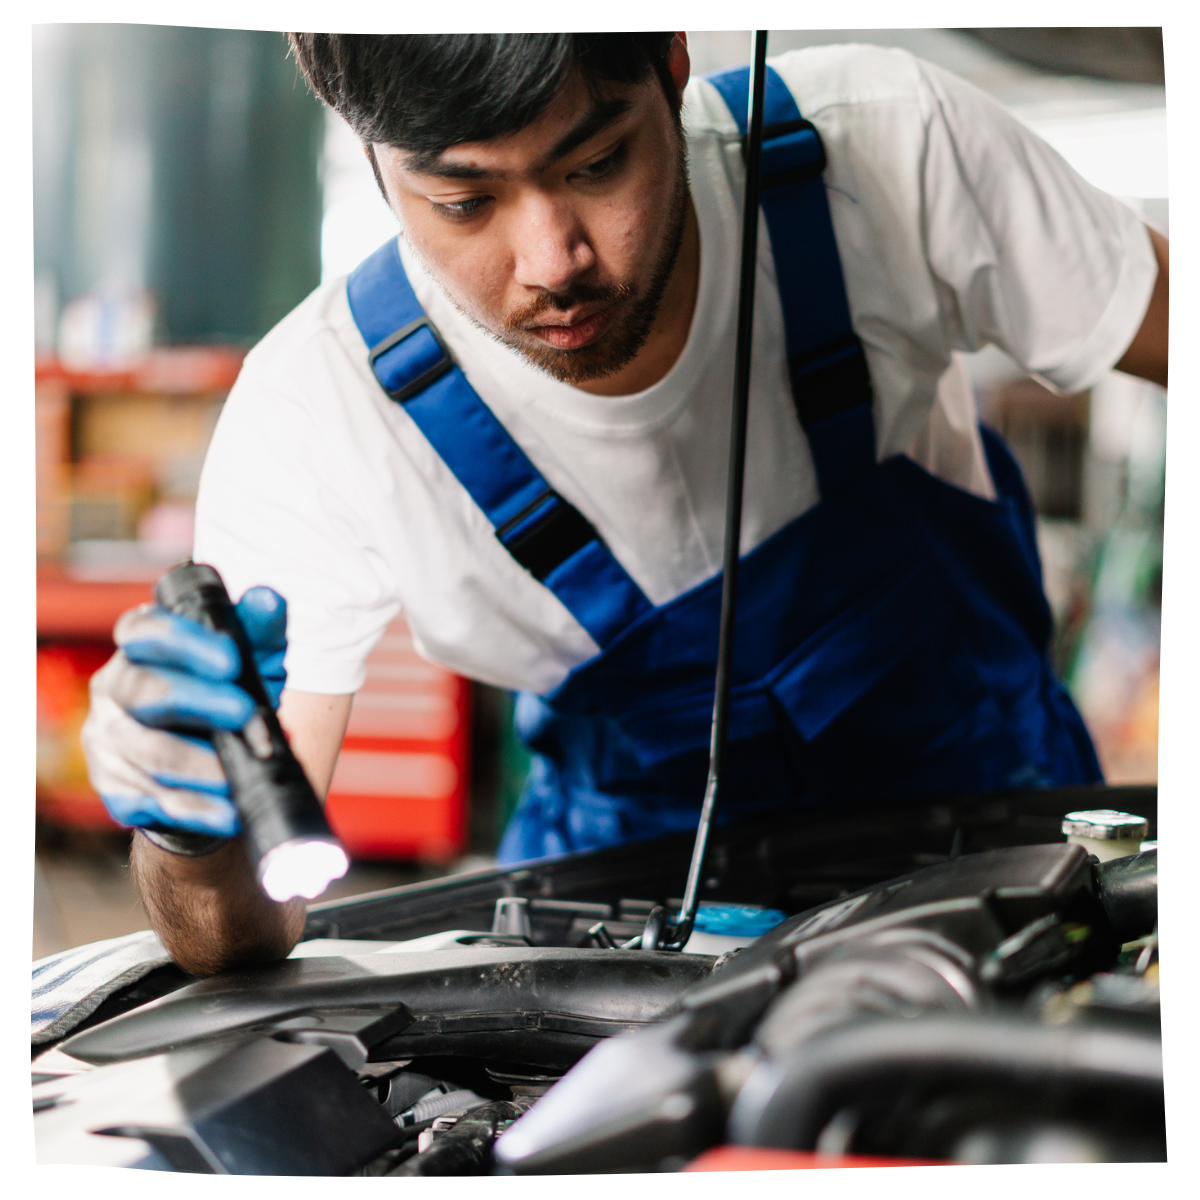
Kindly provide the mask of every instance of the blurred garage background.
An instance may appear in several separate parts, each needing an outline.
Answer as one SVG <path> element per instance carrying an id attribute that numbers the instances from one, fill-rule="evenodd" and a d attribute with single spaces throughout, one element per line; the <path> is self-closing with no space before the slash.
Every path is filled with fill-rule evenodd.
<path id="1" fill-rule="evenodd" d="M 90 675 L 112 652 L 110 629 L 119 612 L 148 598 L 154 577 L 190 553 L 195 484 L 214 422 L 246 350 L 321 281 L 343 275 L 396 230 L 361 150 L 348 128 L 309 96 L 278 33 L 175 27 L 77 24 L 35 27 L 33 46 L 38 590 L 37 827 L 33 956 L 147 927 L 126 868 L 128 836 L 112 824 L 89 787 L 78 741 Z M 1080 396 L 1053 395 L 995 350 L 967 357 L 982 417 L 1003 432 L 1021 461 L 1037 506 L 1047 589 L 1057 620 L 1055 658 L 1092 731 L 1110 782 L 1156 780 L 1166 395 L 1155 386 L 1114 373 Z M 418 658 L 400 620 L 372 655 L 329 798 L 331 820 L 356 858 L 351 871 L 329 894 L 350 894 L 486 863 L 521 785 L 527 761 L 511 733 L 509 696 L 460 679 Z M 901 47 L 972 80 L 1044 137 L 1084 175 L 1168 233 L 1166 118 L 1161 30 L 1151 28 L 773 31 L 771 53 L 818 43 L 856 41 Z M 702 73 L 746 60 L 750 43 L 745 32 L 689 33 L 694 72 Z"/>

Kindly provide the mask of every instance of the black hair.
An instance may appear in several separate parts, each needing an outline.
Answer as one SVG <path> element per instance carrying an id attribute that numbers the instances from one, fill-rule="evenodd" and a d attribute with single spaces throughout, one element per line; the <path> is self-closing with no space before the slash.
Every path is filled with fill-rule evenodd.
<path id="1" fill-rule="evenodd" d="M 678 120 L 679 100 L 667 67 L 673 33 L 618 33 L 424 34 L 379 35 L 290 33 L 288 37 L 297 62 L 315 96 L 339 113 L 365 144 L 382 143 L 431 159 L 456 143 L 488 140 L 525 129 L 548 107 L 571 72 L 578 68 L 592 93 L 600 81 L 633 85 L 656 73 Z"/>

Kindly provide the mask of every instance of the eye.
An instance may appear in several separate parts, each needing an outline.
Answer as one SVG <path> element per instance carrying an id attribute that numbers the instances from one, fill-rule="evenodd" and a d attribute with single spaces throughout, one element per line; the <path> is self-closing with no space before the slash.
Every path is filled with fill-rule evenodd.
<path id="1" fill-rule="evenodd" d="M 455 202 L 441 203 L 430 200 L 431 207 L 441 215 L 450 219 L 464 219 L 477 214 L 492 200 L 492 196 L 478 196 Z"/>
<path id="2" fill-rule="evenodd" d="M 573 177 L 588 181 L 594 181 L 603 179 L 616 172 L 624 162 L 627 156 L 627 143 L 622 143 L 609 154 L 598 160 L 574 172 Z"/>

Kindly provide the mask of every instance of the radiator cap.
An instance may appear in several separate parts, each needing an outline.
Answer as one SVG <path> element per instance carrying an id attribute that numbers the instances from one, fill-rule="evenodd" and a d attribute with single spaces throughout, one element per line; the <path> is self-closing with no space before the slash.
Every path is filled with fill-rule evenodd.
<path id="1" fill-rule="evenodd" d="M 1068 841 L 1079 845 L 1102 861 L 1137 853 L 1149 832 L 1148 821 L 1141 816 L 1109 809 L 1079 810 L 1065 815 L 1062 825 L 1062 830 Z"/>

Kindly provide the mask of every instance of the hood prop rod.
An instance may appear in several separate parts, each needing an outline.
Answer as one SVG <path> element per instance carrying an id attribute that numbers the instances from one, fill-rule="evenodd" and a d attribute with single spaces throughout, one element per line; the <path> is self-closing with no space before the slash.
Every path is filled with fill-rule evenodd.
<path id="1" fill-rule="evenodd" d="M 657 905 L 649 916 L 639 943 L 643 949 L 681 950 L 693 931 L 708 842 L 718 805 L 728 739 L 728 717 L 732 670 L 736 592 L 739 558 L 752 347 L 754 297 L 757 254 L 763 118 L 768 30 L 753 32 L 753 52 L 748 109 L 748 130 L 745 145 L 745 186 L 740 263 L 739 299 L 735 367 L 735 384 L 728 479 L 721 613 L 710 752 L 710 766 L 681 909 L 675 920 L 668 919 L 665 909 Z"/>

